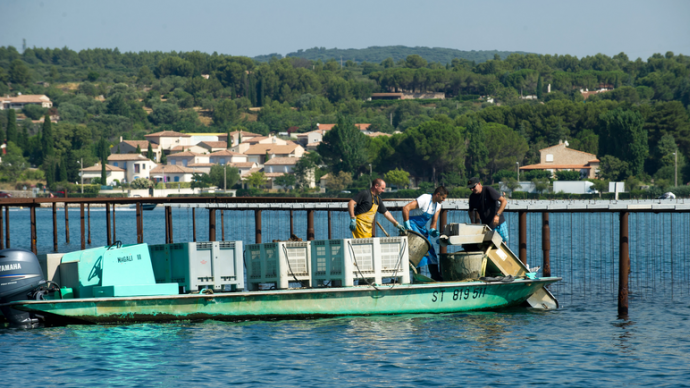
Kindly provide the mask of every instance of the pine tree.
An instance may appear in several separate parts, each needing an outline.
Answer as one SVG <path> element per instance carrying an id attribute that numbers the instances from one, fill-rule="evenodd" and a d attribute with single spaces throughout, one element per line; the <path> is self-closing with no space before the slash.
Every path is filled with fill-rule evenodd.
<path id="1" fill-rule="evenodd" d="M 17 136 L 16 115 L 14 109 L 7 109 L 7 129 L 6 138 L 7 142 L 12 142 L 17 143 Z"/>
<path id="2" fill-rule="evenodd" d="M 470 177 L 478 177 L 488 162 L 488 150 L 485 144 L 485 138 L 484 133 L 479 122 L 475 120 L 473 120 L 468 123 L 467 128 L 468 135 L 470 139 L 467 152 L 466 166 Z"/>
<path id="3" fill-rule="evenodd" d="M 541 76 L 538 77 L 536 96 L 537 95 L 538 100 L 542 100 L 543 92 L 543 81 Z"/>

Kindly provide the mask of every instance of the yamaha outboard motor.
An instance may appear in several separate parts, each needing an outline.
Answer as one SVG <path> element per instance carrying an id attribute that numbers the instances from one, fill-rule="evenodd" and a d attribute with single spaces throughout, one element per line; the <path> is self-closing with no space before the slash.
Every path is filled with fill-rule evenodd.
<path id="1" fill-rule="evenodd" d="M 33 299 L 36 298 L 34 290 L 46 283 L 37 257 L 30 251 L 19 249 L 6 249 L 0 251 L 0 305 L 14 301 Z M 33 314 L 11 308 L 7 306 L 1 306 L 0 310 L 13 327 L 32 328 L 38 326 L 39 321 Z"/>

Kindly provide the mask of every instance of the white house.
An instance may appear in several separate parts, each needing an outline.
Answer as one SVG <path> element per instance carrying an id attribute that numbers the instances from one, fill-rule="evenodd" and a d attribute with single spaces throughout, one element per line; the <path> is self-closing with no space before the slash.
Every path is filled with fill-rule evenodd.
<path id="1" fill-rule="evenodd" d="M 276 157 L 269 160 L 264 163 L 264 173 L 292 173 L 296 164 L 299 159 L 294 157 Z"/>
<path id="2" fill-rule="evenodd" d="M 122 182 L 125 178 L 125 170 L 111 165 L 106 165 L 106 182 L 102 182 L 102 184 L 107 185 L 113 184 L 115 180 Z M 83 180 L 84 184 L 90 184 L 94 178 L 101 178 L 101 174 L 102 170 L 100 163 L 93 166 L 81 169 L 80 170 L 80 176 L 83 176 Z"/>
<path id="3" fill-rule="evenodd" d="M 150 171 L 152 178 L 157 182 L 191 182 L 193 174 L 198 172 L 193 169 L 182 166 L 174 165 L 164 165 L 160 164 Z"/>
<path id="4" fill-rule="evenodd" d="M 220 151 L 214 152 L 209 155 L 209 161 L 210 163 L 222 165 L 234 163 L 244 163 L 248 162 L 248 156 L 235 152 L 230 151 L 225 149 Z"/>
<path id="5" fill-rule="evenodd" d="M 262 136 L 262 135 L 245 131 L 234 131 L 229 133 L 233 140 L 231 145 L 237 145 L 244 141 L 254 137 L 258 137 Z M 228 134 L 219 134 L 217 141 L 227 142 Z"/>
<path id="6" fill-rule="evenodd" d="M 269 159 L 276 157 L 288 157 L 301 158 L 305 151 L 304 148 L 297 144 L 293 143 L 285 145 L 261 144 L 255 144 L 248 148 L 243 154 L 247 156 L 249 162 L 254 162 L 261 166 L 263 165 L 266 160 L 267 154 Z"/>
<path id="7" fill-rule="evenodd" d="M 0 97 L 0 110 L 13 109 L 23 109 L 27 105 L 39 105 L 44 108 L 51 108 L 53 105 L 49 97 L 45 95 L 19 95 L 15 97 L 3 96 L 5 97 Z"/>
<path id="8" fill-rule="evenodd" d="M 218 141 L 204 141 L 199 143 L 196 145 L 207 150 L 207 152 L 211 153 L 224 150 L 227 149 L 227 144 L 226 142 Z"/>
<path id="9" fill-rule="evenodd" d="M 180 165 L 186 167 L 190 164 L 209 163 L 209 155 L 203 155 L 188 151 L 183 152 L 175 153 L 168 155 L 167 160 L 169 165 Z"/>
<path id="10" fill-rule="evenodd" d="M 145 157 L 139 154 L 113 154 L 108 157 L 108 164 L 114 167 L 122 168 L 125 172 L 125 182 L 130 182 L 130 183 L 136 179 L 141 178 L 148 179 L 151 171 L 156 165 L 156 163 Z"/>
<path id="11" fill-rule="evenodd" d="M 159 145 L 155 143 L 150 143 L 146 140 L 124 140 L 120 136 L 120 142 L 112 149 L 119 150 L 118 154 L 131 154 L 135 153 L 138 146 L 141 151 L 141 155 L 145 156 L 148 150 L 149 143 L 151 145 L 152 151 L 154 155 L 154 160 L 160 160 L 160 156 L 161 152 Z"/>
<path id="12" fill-rule="evenodd" d="M 171 149 L 177 146 L 191 146 L 191 135 L 186 134 L 173 131 L 163 131 L 143 136 L 147 139 L 147 140 L 157 144 L 160 146 L 162 151 L 169 153 Z"/>

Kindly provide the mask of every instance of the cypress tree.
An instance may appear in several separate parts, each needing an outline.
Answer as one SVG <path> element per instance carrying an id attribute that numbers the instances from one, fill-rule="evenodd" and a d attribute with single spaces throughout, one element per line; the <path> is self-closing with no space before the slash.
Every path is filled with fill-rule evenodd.
<path id="1" fill-rule="evenodd" d="M 539 76 L 538 79 L 537 85 L 537 89 L 536 94 L 538 99 L 541 100 L 543 95 L 543 81 L 541 76 Z"/>
<path id="2" fill-rule="evenodd" d="M 226 144 L 226 148 L 229 149 L 232 147 L 233 138 L 232 138 L 230 130 L 229 132 L 228 130 Z"/>
<path id="3" fill-rule="evenodd" d="M 165 153 L 161 153 L 161 158 L 160 163 L 163 164 L 167 164 L 167 157 Z"/>
<path id="4" fill-rule="evenodd" d="M 107 181 L 106 166 L 105 168 L 106 162 L 105 156 L 102 156 L 101 161 L 101 183 L 102 185 L 106 185 L 107 184 L 106 179 Z"/>
<path id="5" fill-rule="evenodd" d="M 147 154 L 147 158 L 151 160 L 153 160 L 154 155 L 153 152 L 152 147 L 150 141 L 148 144 Z"/>
<path id="6" fill-rule="evenodd" d="M 66 164 L 66 159 L 63 157 L 60 163 L 59 170 L 58 169 L 59 174 L 59 178 L 57 179 L 59 182 L 68 181 L 67 168 L 66 169 L 67 162 Z"/>
<path id="7" fill-rule="evenodd" d="M 137 154 L 141 154 L 142 151 L 141 150 L 140 145 L 137 144 L 136 152 Z M 119 143 L 118 146 L 118 153 L 120 153 L 119 148 Z"/>
<path id="8" fill-rule="evenodd" d="M 16 115 L 14 109 L 7 109 L 7 128 L 6 139 L 8 142 L 11 141 L 17 144 L 17 136 Z"/>
<path id="9" fill-rule="evenodd" d="M 43 124 L 42 143 L 42 151 L 44 160 L 49 156 L 54 154 L 54 139 L 52 129 L 52 124 L 49 115 L 45 114 L 45 119 Z"/>

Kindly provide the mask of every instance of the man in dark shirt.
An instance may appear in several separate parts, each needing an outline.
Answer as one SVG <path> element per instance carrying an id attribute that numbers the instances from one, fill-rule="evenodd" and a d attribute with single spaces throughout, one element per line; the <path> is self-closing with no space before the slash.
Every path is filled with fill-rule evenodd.
<path id="1" fill-rule="evenodd" d="M 383 215 L 400 230 L 405 230 L 403 226 L 396 221 L 392 215 L 386 208 L 379 195 L 385 191 L 386 183 L 381 179 L 375 179 L 372 183 L 372 187 L 368 190 L 362 190 L 352 199 L 348 202 L 348 208 L 351 219 L 350 228 L 353 233 L 354 238 L 371 238 L 374 220 L 374 217 L 377 212 Z"/>
<path id="2" fill-rule="evenodd" d="M 508 241 L 508 229 L 503 214 L 507 201 L 505 197 L 491 187 L 483 187 L 478 178 L 474 177 L 468 181 L 468 187 L 473 191 L 469 198 L 469 209 L 468 213 L 471 221 L 474 219 L 474 211 L 477 210 L 482 223 L 490 227 L 498 232 L 506 244 Z"/>

